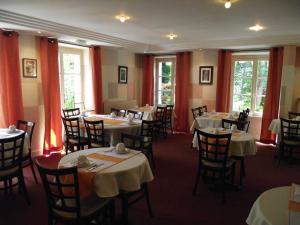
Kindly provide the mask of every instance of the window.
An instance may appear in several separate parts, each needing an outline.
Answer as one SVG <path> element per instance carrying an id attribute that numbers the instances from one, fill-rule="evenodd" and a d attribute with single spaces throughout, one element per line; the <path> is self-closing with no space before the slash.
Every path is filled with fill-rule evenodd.
<path id="1" fill-rule="evenodd" d="M 232 111 L 240 111 L 248 108 L 254 113 L 258 114 L 262 114 L 266 93 L 268 73 L 268 67 L 269 63 L 268 58 L 268 53 L 262 53 L 258 55 L 233 55 L 232 76 L 233 76 L 232 105 Z"/>
<path id="2" fill-rule="evenodd" d="M 89 68 L 89 63 L 87 59 L 86 54 L 88 54 L 88 50 L 87 48 L 65 45 L 60 45 L 60 70 L 61 92 L 61 99 L 62 107 L 68 109 L 78 107 L 83 111 L 86 107 L 86 100 L 89 96 L 85 93 L 85 89 L 90 90 L 87 88 L 85 88 L 88 82 L 90 82 L 89 71 L 86 71 L 86 68 Z"/>
<path id="3" fill-rule="evenodd" d="M 155 103 L 156 105 L 163 104 L 174 104 L 174 95 L 175 85 L 174 78 L 175 78 L 174 74 L 175 68 L 174 70 L 175 64 L 175 57 L 165 57 L 163 58 L 156 58 L 155 61 L 155 92 Z"/>

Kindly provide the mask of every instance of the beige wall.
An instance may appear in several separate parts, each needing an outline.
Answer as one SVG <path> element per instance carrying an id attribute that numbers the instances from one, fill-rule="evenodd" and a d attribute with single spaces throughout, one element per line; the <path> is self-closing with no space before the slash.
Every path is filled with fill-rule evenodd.
<path id="1" fill-rule="evenodd" d="M 42 152 L 43 144 L 44 122 L 44 112 L 43 99 L 41 85 L 40 61 L 39 57 L 38 46 L 38 42 L 34 36 L 24 35 L 20 35 L 19 40 L 19 50 L 20 60 L 21 76 L 22 88 L 24 111 L 24 120 L 34 121 L 36 124 L 34 133 L 33 138 L 32 148 L 33 154 L 37 154 Z M 22 58 L 26 58 L 37 59 L 37 78 L 25 78 L 22 76 L 23 72 L 22 65 Z"/>
<path id="2" fill-rule="evenodd" d="M 141 102 L 141 93 L 142 67 L 142 63 L 141 56 L 120 48 L 113 48 L 104 47 L 102 50 L 102 66 L 103 88 L 103 95 L 104 99 L 118 99 L 129 100 L 136 99 L 139 105 Z M 127 84 L 118 84 L 118 66 L 128 66 L 128 79 Z"/>

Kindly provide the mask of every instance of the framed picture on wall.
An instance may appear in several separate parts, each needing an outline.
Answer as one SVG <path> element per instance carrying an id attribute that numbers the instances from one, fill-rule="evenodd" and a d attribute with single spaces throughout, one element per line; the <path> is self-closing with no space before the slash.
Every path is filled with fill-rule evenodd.
<path id="1" fill-rule="evenodd" d="M 119 66 L 118 69 L 118 83 L 125 84 L 127 84 L 128 74 L 128 67 L 124 66 Z"/>
<path id="2" fill-rule="evenodd" d="M 34 59 L 23 58 L 22 61 L 23 73 L 23 77 L 30 78 L 37 78 L 37 61 L 38 60 Z"/>
<path id="3" fill-rule="evenodd" d="M 199 84 L 205 85 L 209 85 L 213 84 L 213 66 L 200 66 L 199 69 Z"/>

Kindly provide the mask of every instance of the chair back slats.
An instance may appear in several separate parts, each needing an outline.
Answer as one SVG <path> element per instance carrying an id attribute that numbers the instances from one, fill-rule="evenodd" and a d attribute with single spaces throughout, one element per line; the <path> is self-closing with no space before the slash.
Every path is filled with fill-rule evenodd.
<path id="1" fill-rule="evenodd" d="M 125 117 L 126 113 L 126 110 L 123 109 L 111 108 L 111 113 L 115 113 L 117 117 L 118 116 L 121 117 Z"/>
<path id="2" fill-rule="evenodd" d="M 30 144 L 32 143 L 32 139 L 35 126 L 35 122 L 22 120 L 17 120 L 17 129 L 19 129 L 25 131 L 29 136 Z"/>
<path id="3" fill-rule="evenodd" d="M 25 132 L 22 132 L 21 134 L 11 138 L 1 139 L 0 140 L 0 156 L 1 154 L 0 163 L 0 171 L 6 170 L 18 167 L 21 167 L 23 152 L 24 142 L 25 136 Z"/>
<path id="4" fill-rule="evenodd" d="M 299 116 L 300 116 L 300 112 L 289 112 L 289 119 L 293 119 Z"/>
<path id="5" fill-rule="evenodd" d="M 145 112 L 139 112 L 132 110 L 127 110 L 127 115 L 130 114 L 134 115 L 133 116 L 133 119 L 142 120 L 144 113 Z"/>
<path id="6" fill-rule="evenodd" d="M 213 134 L 204 132 L 200 130 L 196 129 L 198 141 L 199 156 L 200 160 L 204 160 L 208 162 L 221 164 L 224 168 L 225 168 L 228 158 L 229 145 L 231 140 L 231 133 L 221 134 Z"/>
<path id="7" fill-rule="evenodd" d="M 155 121 L 142 120 L 141 131 L 140 135 L 143 136 L 153 137 L 153 132 Z"/>
<path id="8" fill-rule="evenodd" d="M 128 148 L 140 151 L 143 151 L 145 149 L 144 144 L 144 138 L 146 137 L 140 136 L 124 133 L 121 134 L 121 139 L 122 141 L 125 145 Z"/>
<path id="9" fill-rule="evenodd" d="M 172 117 L 174 105 L 167 105 L 166 108 L 166 120 L 169 121 L 173 118 Z"/>
<path id="10" fill-rule="evenodd" d="M 77 116 L 81 115 L 80 114 L 80 108 L 76 108 L 72 109 L 65 109 L 61 110 L 63 111 L 63 116 L 66 118 Z"/>
<path id="11" fill-rule="evenodd" d="M 157 105 L 155 114 L 156 120 L 157 120 L 161 122 L 164 122 L 166 114 L 167 107 L 165 106 L 158 106 Z"/>
<path id="12" fill-rule="evenodd" d="M 104 128 L 104 124 L 103 120 L 95 121 L 91 121 L 84 119 L 84 122 L 88 138 L 90 144 L 102 145 L 104 148 L 105 144 L 105 139 Z"/>
<path id="13" fill-rule="evenodd" d="M 300 121 L 292 120 L 281 118 L 280 117 L 281 125 L 281 131 L 282 141 L 284 142 L 285 140 L 292 141 L 296 141 L 300 143 Z"/>
<path id="14" fill-rule="evenodd" d="M 80 203 L 78 179 L 77 167 L 66 168 L 60 169 L 53 169 L 43 167 L 37 158 L 35 162 L 39 171 L 44 187 L 48 203 L 49 210 L 54 214 L 61 213 L 70 213 L 74 214 L 78 218 L 80 218 Z"/>
<path id="15" fill-rule="evenodd" d="M 248 132 L 250 124 L 250 121 L 242 121 L 236 120 L 222 119 L 222 128 L 229 129 L 230 129 L 232 125 L 236 125 L 238 130 L 239 130 L 243 131 Z"/>
<path id="16" fill-rule="evenodd" d="M 202 107 L 195 107 L 197 108 L 192 108 L 192 114 L 194 119 L 195 119 L 200 116 L 202 115 L 203 111 Z"/>
<path id="17" fill-rule="evenodd" d="M 70 118 L 66 118 L 62 117 L 63 122 L 67 138 L 70 139 L 78 139 L 80 142 L 80 129 L 79 118 L 77 117 Z"/>
<path id="18" fill-rule="evenodd" d="M 205 106 L 202 106 L 202 112 L 208 112 L 207 105 L 203 105 Z"/>

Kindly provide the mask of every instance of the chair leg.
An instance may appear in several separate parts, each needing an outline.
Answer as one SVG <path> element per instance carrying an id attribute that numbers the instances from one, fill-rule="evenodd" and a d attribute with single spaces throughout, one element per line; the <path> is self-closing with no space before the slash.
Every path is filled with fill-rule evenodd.
<path id="1" fill-rule="evenodd" d="M 122 194 L 121 196 L 122 206 L 122 221 L 124 225 L 127 225 L 128 223 L 128 206 L 129 208 L 128 200 L 128 196 L 126 194 Z"/>
<path id="2" fill-rule="evenodd" d="M 3 179 L 4 187 L 4 193 L 7 194 L 8 194 L 8 181 L 6 178 L 4 181 Z"/>
<path id="3" fill-rule="evenodd" d="M 223 171 L 221 177 L 222 175 L 221 180 L 221 185 L 222 199 L 222 204 L 226 203 L 225 202 L 225 180 L 226 174 L 225 173 L 227 172 Z"/>
<path id="4" fill-rule="evenodd" d="M 34 179 L 37 184 L 38 184 L 38 182 L 34 167 L 33 162 L 31 158 L 31 156 L 29 160 L 30 164 L 30 165 Z"/>
<path id="5" fill-rule="evenodd" d="M 201 168 L 199 165 L 198 169 L 195 182 L 193 191 L 193 195 L 196 195 L 197 190 L 200 176 L 201 174 Z"/>
<path id="6" fill-rule="evenodd" d="M 149 193 L 148 188 L 148 186 L 146 182 L 143 186 L 144 192 L 146 199 L 148 208 L 149 214 L 151 217 L 155 217 L 154 216 L 152 208 L 150 201 Z"/>
<path id="7" fill-rule="evenodd" d="M 23 172 L 21 171 L 19 175 L 18 180 L 21 190 L 22 190 L 26 200 L 27 204 L 29 205 L 31 204 L 30 201 L 27 191 L 27 190 L 24 179 Z"/>
<path id="8" fill-rule="evenodd" d="M 13 190 L 13 184 L 12 179 L 14 178 L 9 178 L 8 183 L 9 181 L 9 191 L 12 196 Z"/>
<path id="9" fill-rule="evenodd" d="M 284 154 L 284 145 L 280 145 L 282 146 L 279 148 L 279 150 L 278 162 L 277 167 L 281 166 L 280 165 L 281 159 L 283 158 Z"/>
<path id="10" fill-rule="evenodd" d="M 240 163 L 240 184 L 241 186 L 243 182 L 243 178 L 245 175 L 245 167 L 244 158 L 241 158 Z"/>

